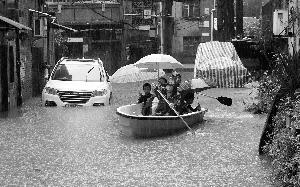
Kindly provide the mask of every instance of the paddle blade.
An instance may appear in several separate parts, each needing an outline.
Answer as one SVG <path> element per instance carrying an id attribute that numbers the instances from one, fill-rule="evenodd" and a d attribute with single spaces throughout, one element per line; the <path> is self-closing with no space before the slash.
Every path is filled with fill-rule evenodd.
<path id="1" fill-rule="evenodd" d="M 220 96 L 220 97 L 217 98 L 217 99 L 220 103 L 225 105 L 230 106 L 232 105 L 232 99 L 227 97 Z"/>

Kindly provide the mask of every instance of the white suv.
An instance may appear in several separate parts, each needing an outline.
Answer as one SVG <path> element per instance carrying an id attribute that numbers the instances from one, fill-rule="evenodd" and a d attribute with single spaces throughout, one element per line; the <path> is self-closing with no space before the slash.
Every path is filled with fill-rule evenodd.
<path id="1" fill-rule="evenodd" d="M 72 59 L 62 58 L 55 66 L 42 92 L 42 102 L 44 106 L 95 106 L 106 105 L 110 104 L 112 93 L 111 85 L 106 72 L 103 66 L 103 62 L 99 59 L 96 60 L 92 59 Z"/>

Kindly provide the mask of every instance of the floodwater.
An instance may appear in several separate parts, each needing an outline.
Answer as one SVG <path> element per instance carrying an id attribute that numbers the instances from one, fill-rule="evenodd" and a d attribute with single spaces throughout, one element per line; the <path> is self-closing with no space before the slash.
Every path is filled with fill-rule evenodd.
<path id="1" fill-rule="evenodd" d="M 234 186 L 275 186 L 272 179 L 272 169 L 269 162 L 258 155 L 258 144 L 266 116 L 257 116 L 243 111 L 243 101 L 250 91 L 246 89 L 213 89 L 204 91 L 207 95 L 220 96 L 225 96 L 233 98 L 233 105 L 230 107 L 220 104 L 217 100 L 201 96 L 197 98 L 202 106 L 208 109 L 204 123 L 197 129 L 195 135 L 187 131 L 166 137 L 147 139 L 135 139 L 119 134 L 118 117 L 115 112 L 118 106 L 135 102 L 140 84 L 126 84 L 124 85 L 113 85 L 114 91 L 113 105 L 101 107 L 85 107 L 66 108 L 54 107 L 46 108 L 41 106 L 39 98 L 34 98 L 25 102 L 22 108 L 1 115 L 0 122 L 0 186 L 8 186 L 120 186 Z"/>

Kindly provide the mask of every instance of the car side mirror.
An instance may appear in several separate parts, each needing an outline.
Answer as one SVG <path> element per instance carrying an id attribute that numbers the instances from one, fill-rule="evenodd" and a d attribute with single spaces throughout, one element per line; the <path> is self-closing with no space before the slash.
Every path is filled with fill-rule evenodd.
<path id="1" fill-rule="evenodd" d="M 44 79 L 47 80 L 49 79 L 49 69 L 47 67 L 44 71 Z"/>

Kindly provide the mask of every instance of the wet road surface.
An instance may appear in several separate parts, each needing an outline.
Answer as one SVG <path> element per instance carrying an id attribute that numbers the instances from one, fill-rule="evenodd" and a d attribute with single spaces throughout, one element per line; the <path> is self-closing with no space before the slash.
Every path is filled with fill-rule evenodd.
<path id="1" fill-rule="evenodd" d="M 138 89 L 142 84 L 128 84 L 124 85 L 113 85 L 114 91 L 113 105 L 103 107 L 47 108 L 41 106 L 39 98 L 34 98 L 25 102 L 22 108 L 6 114 L 1 114 L 0 121 L 0 186 L 12 185 L 19 186 L 152 186 L 275 186 L 272 180 L 272 170 L 267 160 L 260 158 L 257 151 L 260 136 L 266 116 L 257 116 L 243 111 L 242 101 L 250 91 L 246 89 L 213 89 L 204 91 L 207 95 L 217 96 L 221 95 L 234 98 L 232 107 L 222 105 L 216 100 L 201 96 L 197 97 L 202 107 L 208 108 L 204 124 L 201 128 L 196 129 L 196 135 L 186 132 L 166 137 L 147 139 L 135 139 L 121 135 L 118 126 L 118 117 L 115 112 L 118 106 L 136 101 Z"/>

